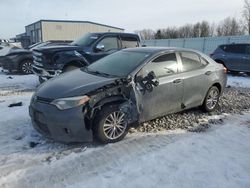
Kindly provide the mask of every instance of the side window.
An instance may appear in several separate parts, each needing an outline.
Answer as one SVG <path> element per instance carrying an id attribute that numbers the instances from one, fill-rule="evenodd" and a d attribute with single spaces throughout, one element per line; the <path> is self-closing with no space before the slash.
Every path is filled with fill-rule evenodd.
<path id="1" fill-rule="evenodd" d="M 121 37 L 122 44 L 122 48 L 131 48 L 138 47 L 139 46 L 138 41 L 136 38 L 132 37 Z"/>
<path id="2" fill-rule="evenodd" d="M 166 54 L 158 57 L 144 66 L 138 74 L 138 76 L 142 76 L 143 77 L 147 76 L 148 73 L 152 71 L 154 72 L 157 78 L 158 78 L 170 75 L 177 73 L 177 61 L 175 53 L 169 53 L 171 54 Z"/>
<path id="3" fill-rule="evenodd" d="M 200 61 L 203 66 L 204 64 L 204 66 L 208 64 L 208 62 L 205 58 L 201 57 L 200 56 Z"/>
<path id="4" fill-rule="evenodd" d="M 246 50 L 246 46 L 244 45 L 224 45 L 222 48 L 225 52 L 232 53 L 244 54 Z"/>
<path id="5" fill-rule="evenodd" d="M 118 41 L 116 37 L 107 37 L 103 39 L 96 45 L 104 45 L 104 50 L 102 50 L 106 52 L 112 50 L 117 50 L 118 48 Z"/>
<path id="6" fill-rule="evenodd" d="M 192 52 L 181 52 L 180 55 L 182 62 L 182 72 L 191 71 L 189 70 L 194 70 L 204 65 L 200 62 L 200 59 L 198 55 Z"/>

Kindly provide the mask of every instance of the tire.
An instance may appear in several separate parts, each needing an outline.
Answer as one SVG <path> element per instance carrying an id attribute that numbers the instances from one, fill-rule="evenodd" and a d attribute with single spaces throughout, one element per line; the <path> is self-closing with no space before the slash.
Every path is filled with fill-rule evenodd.
<path id="1" fill-rule="evenodd" d="M 80 67 L 72 65 L 70 65 L 66 66 L 63 70 L 63 73 L 72 71 L 73 70 L 80 68 Z"/>
<path id="2" fill-rule="evenodd" d="M 32 70 L 32 66 L 31 65 L 33 64 L 32 60 L 28 59 L 24 60 L 20 63 L 19 68 L 19 72 L 23 74 L 32 74 L 33 73 Z"/>
<path id="3" fill-rule="evenodd" d="M 108 106 L 105 106 L 102 110 L 98 112 L 94 121 L 94 125 L 93 130 L 94 134 L 94 138 L 98 141 L 105 144 L 106 143 L 112 143 L 117 142 L 121 140 L 125 137 L 128 132 L 129 127 L 125 120 L 124 121 L 125 113 L 121 111 L 120 112 L 119 105 L 112 105 L 112 104 Z M 114 120 L 116 120 L 121 123 L 118 123 L 114 124 Z M 120 120 L 118 119 L 121 118 Z"/>
<path id="4" fill-rule="evenodd" d="M 213 111 L 218 105 L 220 95 L 220 91 L 219 91 L 218 87 L 214 86 L 212 86 L 207 93 L 203 103 L 202 107 L 204 111 L 209 112 Z"/>

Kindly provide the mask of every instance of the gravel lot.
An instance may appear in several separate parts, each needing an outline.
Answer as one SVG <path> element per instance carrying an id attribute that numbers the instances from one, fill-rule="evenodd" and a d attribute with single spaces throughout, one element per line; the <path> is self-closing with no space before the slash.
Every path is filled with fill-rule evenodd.
<path id="1" fill-rule="evenodd" d="M 216 111 L 209 113 L 205 113 L 198 108 L 188 110 L 178 113 L 165 116 L 148 122 L 146 122 L 141 125 L 136 129 L 131 128 L 130 132 L 156 132 L 165 130 L 182 129 L 186 129 L 190 131 L 201 131 L 205 128 L 207 128 L 211 125 L 208 124 L 215 124 L 223 122 L 223 119 L 217 119 L 219 118 L 214 119 L 215 115 L 238 114 L 242 114 L 244 111 L 248 111 L 250 108 L 250 88 L 242 88 L 236 87 L 238 88 L 228 86 L 225 90 L 223 94 L 220 99 L 219 105 Z"/>

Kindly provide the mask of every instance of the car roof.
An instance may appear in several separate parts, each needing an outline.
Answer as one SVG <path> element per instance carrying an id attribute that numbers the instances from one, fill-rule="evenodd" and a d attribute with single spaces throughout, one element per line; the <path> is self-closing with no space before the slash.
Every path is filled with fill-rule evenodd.
<path id="1" fill-rule="evenodd" d="M 192 52 L 201 53 L 195 50 L 185 48 L 173 47 L 138 47 L 136 48 L 128 48 L 123 50 L 123 51 L 138 52 L 143 52 L 153 54 L 155 54 L 163 52 L 179 51 L 188 51 Z"/>
<path id="2" fill-rule="evenodd" d="M 128 36 L 139 37 L 137 34 L 133 33 L 129 33 L 115 32 L 94 32 L 96 33 L 92 33 L 90 34 L 97 35 L 117 35 Z"/>
<path id="3" fill-rule="evenodd" d="M 229 44 L 223 44 L 219 46 L 222 46 L 235 45 L 250 45 L 250 43 L 231 43 Z"/>

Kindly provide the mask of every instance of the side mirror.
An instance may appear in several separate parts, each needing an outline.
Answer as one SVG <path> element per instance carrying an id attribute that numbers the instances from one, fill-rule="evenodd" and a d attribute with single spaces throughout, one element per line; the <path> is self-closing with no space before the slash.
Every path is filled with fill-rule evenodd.
<path id="1" fill-rule="evenodd" d="M 95 51 L 104 51 L 105 50 L 105 46 L 102 44 L 98 44 L 95 49 L 97 50 Z"/>
<path id="2" fill-rule="evenodd" d="M 152 71 L 148 73 L 148 75 L 143 78 L 139 77 L 137 80 L 140 85 L 141 85 L 143 93 L 145 94 L 146 91 L 151 92 L 153 91 L 153 88 L 158 86 L 159 85 L 159 81 L 156 78 L 156 76 L 154 72 Z"/>

